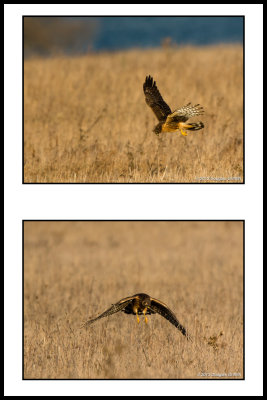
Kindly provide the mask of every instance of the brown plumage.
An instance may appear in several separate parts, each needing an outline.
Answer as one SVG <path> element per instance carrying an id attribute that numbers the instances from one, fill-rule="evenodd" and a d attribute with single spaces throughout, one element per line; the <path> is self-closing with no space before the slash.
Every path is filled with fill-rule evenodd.
<path id="1" fill-rule="evenodd" d="M 184 130 L 198 130 L 204 128 L 204 124 L 200 121 L 195 123 L 185 123 L 191 117 L 203 114 L 204 112 L 203 108 L 198 104 L 194 105 L 194 106 L 190 103 L 176 110 L 172 113 L 170 108 L 163 99 L 156 85 L 156 81 L 153 81 L 153 79 L 150 75 L 146 77 L 143 87 L 145 98 L 146 103 L 149 105 L 156 116 L 159 122 L 154 128 L 153 131 L 157 134 L 164 132 L 176 132 L 180 131 L 185 137 L 188 134 Z"/>
<path id="2" fill-rule="evenodd" d="M 140 322 L 138 315 L 144 314 L 145 318 L 145 322 L 147 323 L 147 319 L 146 315 L 158 313 L 159 314 L 166 319 L 176 327 L 188 340 L 191 339 L 186 330 L 180 323 L 173 312 L 169 309 L 167 305 L 162 302 L 143 293 L 139 293 L 129 297 L 124 298 L 120 300 L 104 312 L 98 316 L 92 319 L 87 320 L 81 327 L 86 327 L 90 325 L 96 321 L 100 319 L 121 311 L 127 314 L 131 314 L 136 315 L 138 324 Z"/>

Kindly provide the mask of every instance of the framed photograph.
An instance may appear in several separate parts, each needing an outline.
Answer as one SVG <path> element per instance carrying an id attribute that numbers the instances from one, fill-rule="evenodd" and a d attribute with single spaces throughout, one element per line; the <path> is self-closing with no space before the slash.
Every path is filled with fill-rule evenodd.
<path id="1" fill-rule="evenodd" d="M 23 379 L 30 380 L 43 379 L 132 380 L 157 380 L 244 379 L 244 221 L 23 221 L 23 316 L 23 361 Z"/>
<path id="2" fill-rule="evenodd" d="M 23 19 L 23 183 L 237 183 L 244 183 L 244 16 L 38 16 L 24 16 Z"/>

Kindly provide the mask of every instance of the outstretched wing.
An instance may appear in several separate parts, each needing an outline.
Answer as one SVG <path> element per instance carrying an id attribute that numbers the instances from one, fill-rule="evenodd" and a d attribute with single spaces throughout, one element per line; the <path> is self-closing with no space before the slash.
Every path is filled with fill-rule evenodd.
<path id="1" fill-rule="evenodd" d="M 202 107 L 198 104 L 194 105 L 194 106 L 190 103 L 187 104 L 187 105 L 180 108 L 174 111 L 169 117 L 172 121 L 180 122 L 184 122 L 186 121 L 191 117 L 201 115 L 204 113 L 203 107 Z"/>
<path id="2" fill-rule="evenodd" d="M 152 298 L 151 299 L 151 303 L 150 307 L 151 309 L 165 318 L 171 323 L 178 329 L 180 330 L 183 335 L 187 337 L 187 340 L 191 340 L 191 339 L 186 330 L 180 323 L 174 314 L 167 306 L 167 305 L 156 299 Z"/>
<path id="3" fill-rule="evenodd" d="M 136 297 L 132 296 L 120 300 L 120 301 L 114 304 L 108 309 L 104 312 L 95 318 L 88 320 L 84 323 L 82 324 L 81 328 L 86 327 L 98 320 L 102 318 L 106 317 L 123 310 L 123 309 Z"/>
<path id="4" fill-rule="evenodd" d="M 171 114 L 171 110 L 169 106 L 165 103 L 156 85 L 156 83 L 150 75 L 148 76 L 147 76 L 143 85 L 143 86 L 145 97 L 146 102 L 151 108 L 154 113 L 159 121 L 165 121 L 168 115 Z"/>

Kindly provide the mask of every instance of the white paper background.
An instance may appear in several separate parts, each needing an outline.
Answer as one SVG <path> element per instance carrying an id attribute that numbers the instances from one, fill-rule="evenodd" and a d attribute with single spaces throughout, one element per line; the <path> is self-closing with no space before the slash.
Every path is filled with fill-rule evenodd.
<path id="1" fill-rule="evenodd" d="M 5 336 L 5 395 L 143 395 L 258 395 L 262 394 L 262 266 L 262 230 L 263 128 L 263 105 L 262 101 L 263 89 L 263 10 L 262 5 L 112 5 L 5 5 L 5 17 L 4 21 L 5 35 L 5 97 L 4 139 L 5 161 Z M 22 15 L 152 15 L 156 15 L 245 15 L 245 181 L 245 185 L 101 185 L 22 185 Z M 22 381 L 22 219 L 245 219 L 246 223 L 245 273 L 246 281 L 245 314 L 246 318 L 245 353 L 245 381 L 63 381 Z"/>

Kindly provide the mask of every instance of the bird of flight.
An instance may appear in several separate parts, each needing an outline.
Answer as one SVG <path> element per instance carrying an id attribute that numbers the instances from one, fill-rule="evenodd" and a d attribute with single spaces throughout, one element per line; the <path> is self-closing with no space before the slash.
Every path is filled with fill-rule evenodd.
<path id="1" fill-rule="evenodd" d="M 156 116 L 159 122 L 153 129 L 154 133 L 158 134 L 162 132 L 176 132 L 180 131 L 182 135 L 187 136 L 186 130 L 190 130 L 195 131 L 204 128 L 204 124 L 200 121 L 200 122 L 193 123 L 185 122 L 191 117 L 200 115 L 204 113 L 203 107 L 198 104 L 194 105 L 194 106 L 190 103 L 172 112 L 169 106 L 165 102 L 162 97 L 156 85 L 156 83 L 150 75 L 147 76 L 143 85 L 146 103 L 149 105 Z"/>
<path id="2" fill-rule="evenodd" d="M 98 320 L 104 317 L 106 317 L 118 312 L 121 311 L 127 314 L 131 314 L 136 315 L 138 324 L 140 322 L 139 315 L 143 314 L 145 317 L 145 322 L 148 322 L 146 315 L 154 314 L 157 313 L 168 320 L 171 323 L 185 336 L 186 336 L 187 340 L 191 340 L 190 336 L 188 335 L 187 331 L 180 323 L 173 312 L 162 302 L 143 293 L 139 293 L 129 297 L 124 298 L 120 300 L 104 312 L 98 316 L 85 322 L 81 327 L 86 327 Z"/>

